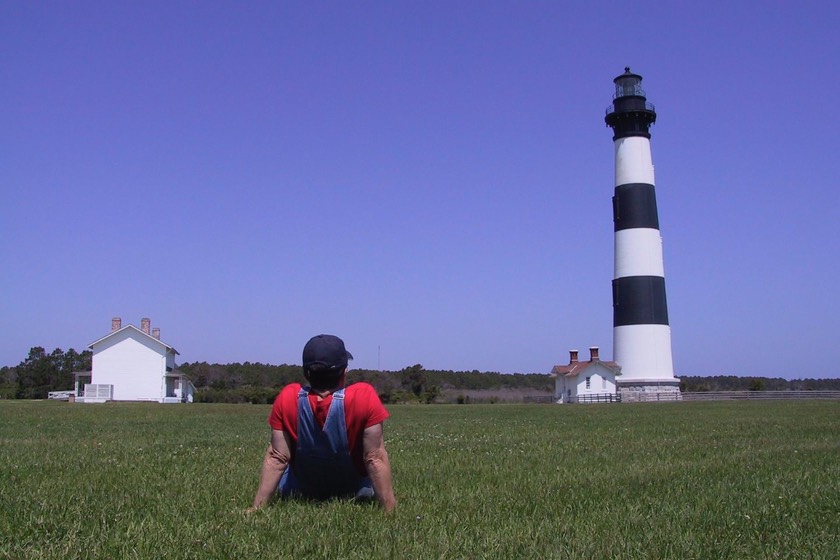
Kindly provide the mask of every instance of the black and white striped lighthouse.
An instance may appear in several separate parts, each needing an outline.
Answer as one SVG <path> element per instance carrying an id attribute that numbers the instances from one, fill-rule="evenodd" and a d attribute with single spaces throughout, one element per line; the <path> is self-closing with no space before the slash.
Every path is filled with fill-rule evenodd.
<path id="1" fill-rule="evenodd" d="M 615 79 L 615 96 L 605 118 L 606 124 L 614 130 L 615 164 L 615 191 L 613 199 L 615 242 L 615 264 L 613 284 L 614 338 L 614 359 L 621 367 L 619 389 L 629 397 L 634 393 L 678 392 L 678 380 L 674 377 L 670 330 L 666 298 L 662 247 L 655 193 L 654 170 L 651 154 L 649 129 L 656 119 L 656 113 L 652 104 L 647 101 L 641 86 L 642 77 L 631 72 L 629 67 Z"/>

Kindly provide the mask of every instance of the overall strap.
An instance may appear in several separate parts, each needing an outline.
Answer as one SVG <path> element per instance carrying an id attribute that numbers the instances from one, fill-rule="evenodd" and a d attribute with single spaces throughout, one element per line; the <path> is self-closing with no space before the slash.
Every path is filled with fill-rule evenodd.
<path id="1" fill-rule="evenodd" d="M 298 396 L 298 426 L 297 433 L 299 446 L 308 447 L 314 445 L 320 431 L 318 427 L 310 404 L 308 398 L 311 387 L 305 386 L 300 389 Z"/>
<path id="2" fill-rule="evenodd" d="M 347 435 L 344 400 L 345 400 L 344 387 L 334 393 L 323 429 L 324 434 L 330 443 L 330 447 L 337 452 L 345 452 L 349 453 L 349 444 Z"/>

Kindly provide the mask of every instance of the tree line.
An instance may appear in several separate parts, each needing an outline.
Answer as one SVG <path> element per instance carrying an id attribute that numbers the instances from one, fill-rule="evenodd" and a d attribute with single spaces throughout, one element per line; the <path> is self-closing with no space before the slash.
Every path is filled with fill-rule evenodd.
<path id="1" fill-rule="evenodd" d="M 92 354 L 89 349 L 79 353 L 72 348 L 65 352 L 58 347 L 48 354 L 44 348 L 39 346 L 31 348 L 27 357 L 15 367 L 0 367 L 0 398 L 7 399 L 45 399 L 50 391 L 69 390 L 74 387 L 73 371 L 90 371 Z"/>
<path id="2" fill-rule="evenodd" d="M 822 390 L 840 390 L 840 379 L 802 379 L 788 380 L 780 378 L 771 378 L 750 376 L 742 377 L 727 375 L 719 375 L 717 376 L 688 376 L 680 378 L 680 388 L 682 392 L 738 391 L 783 391 L 794 390 L 799 391 Z"/>
<path id="3" fill-rule="evenodd" d="M 544 393 L 553 391 L 554 381 L 546 374 L 503 374 L 496 372 L 433 370 L 425 369 L 420 363 L 397 371 L 354 369 L 348 370 L 347 384 L 363 381 L 374 386 L 384 403 L 417 402 L 430 403 L 436 401 L 444 390 L 481 391 L 525 388 Z M 280 389 L 288 383 L 305 382 L 301 365 L 273 365 L 258 363 L 209 364 L 205 362 L 183 363 L 178 369 L 189 376 L 196 388 L 195 400 L 199 402 L 235 402 L 272 403 Z"/>
<path id="4" fill-rule="evenodd" d="M 395 371 L 352 369 L 347 374 L 347 384 L 364 381 L 373 385 L 385 403 L 417 402 L 428 403 L 439 401 L 442 393 L 518 390 L 532 391 L 536 394 L 552 394 L 555 381 L 547 374 L 503 374 L 496 372 L 429 370 L 418 364 Z M 272 403 L 280 389 L 288 383 L 305 381 L 300 365 L 251 363 L 211 364 L 204 362 L 187 362 L 177 367 L 191 379 L 196 388 L 195 400 L 199 402 Z M 0 399 L 45 399 L 50 391 L 71 390 L 74 384 L 73 372 L 91 370 L 91 350 L 77 352 L 72 348 L 65 352 L 58 348 L 49 353 L 42 347 L 32 347 L 26 359 L 16 366 L 0 368 Z M 719 375 L 715 376 L 685 376 L 680 378 L 680 389 L 684 392 L 750 390 L 754 391 L 815 390 L 840 390 L 840 379 L 813 379 L 791 380 L 776 378 Z M 469 398 L 459 395 L 456 402 L 468 402 Z"/>

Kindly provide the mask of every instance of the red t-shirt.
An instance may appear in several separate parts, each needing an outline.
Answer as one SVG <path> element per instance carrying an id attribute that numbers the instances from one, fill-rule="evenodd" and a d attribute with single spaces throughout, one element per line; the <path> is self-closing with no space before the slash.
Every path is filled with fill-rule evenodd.
<path id="1" fill-rule="evenodd" d="M 360 381 L 346 387 L 344 402 L 347 435 L 351 456 L 360 474 L 366 476 L 363 458 L 362 437 L 365 429 L 380 423 L 390 416 L 372 385 Z M 293 460 L 297 439 L 298 411 L 298 394 L 301 388 L 300 383 L 293 383 L 283 388 L 275 400 L 268 421 L 272 429 L 283 431 L 290 435 L 293 446 L 291 450 Z M 319 426 L 323 427 L 332 399 L 332 394 L 319 401 L 317 395 L 311 393 L 308 397 L 315 419 Z"/>

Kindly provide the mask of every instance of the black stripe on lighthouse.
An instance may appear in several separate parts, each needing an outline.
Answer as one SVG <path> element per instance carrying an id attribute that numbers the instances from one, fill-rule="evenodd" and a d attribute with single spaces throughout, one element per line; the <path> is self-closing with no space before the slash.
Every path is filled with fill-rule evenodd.
<path id="1" fill-rule="evenodd" d="M 669 325 L 668 317 L 664 278 L 659 276 L 630 276 L 614 279 L 612 283 L 613 293 L 614 327 L 630 325 L 658 324 L 663 325 Z"/>
<path id="2" fill-rule="evenodd" d="M 659 229 L 658 215 L 655 194 L 654 185 L 643 183 L 630 183 L 616 187 L 613 202 L 614 219 L 615 231 L 636 228 L 644 228 Z"/>

